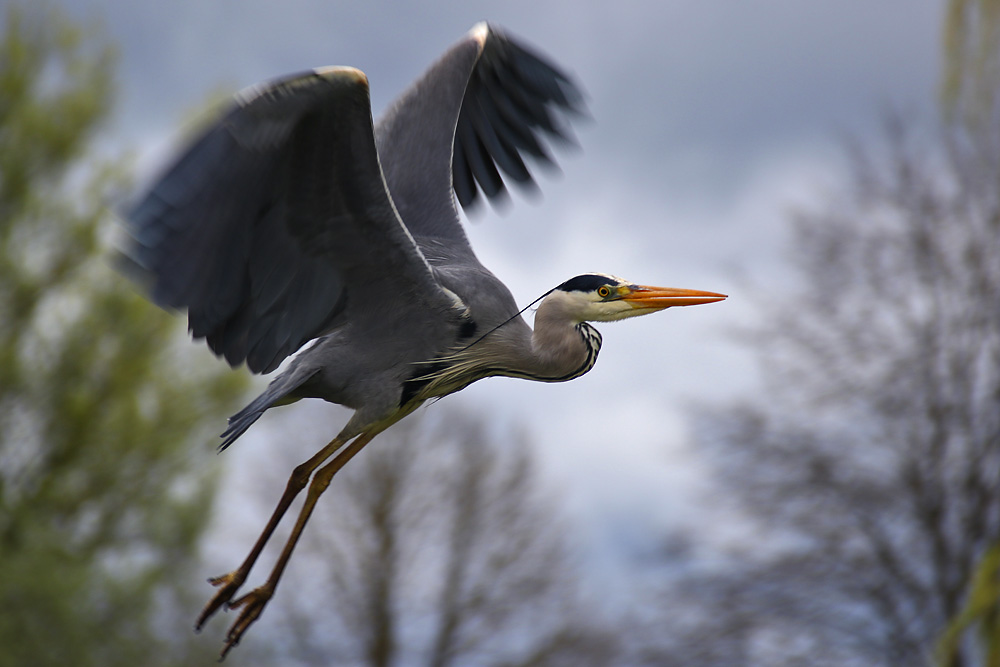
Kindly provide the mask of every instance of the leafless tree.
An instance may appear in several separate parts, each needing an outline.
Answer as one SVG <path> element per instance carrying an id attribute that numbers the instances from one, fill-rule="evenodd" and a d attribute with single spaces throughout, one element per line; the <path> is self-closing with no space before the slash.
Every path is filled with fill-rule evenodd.
<path id="1" fill-rule="evenodd" d="M 747 339 L 759 352 L 767 390 L 741 406 L 701 411 L 697 432 L 713 455 L 730 507 L 758 526 L 760 538 L 731 554 L 728 573 L 689 579 L 670 593 L 668 600 L 696 598 L 704 612 L 683 641 L 652 655 L 657 661 L 701 651 L 706 659 L 690 664 L 853 664 L 914 665 L 931 663 L 937 638 L 964 604 L 976 564 L 988 546 L 1000 539 L 1000 125 L 948 127 L 936 145 L 898 121 L 889 121 L 886 151 L 852 149 L 853 182 L 821 208 L 795 216 L 793 253 L 797 268 L 797 292 L 786 297 L 769 290 L 765 321 Z M 952 665 L 974 664 L 978 649 L 967 641 Z"/>
<path id="2" fill-rule="evenodd" d="M 544 492 L 523 434 L 501 434 L 479 419 L 439 406 L 388 434 L 343 470 L 314 517 L 317 529 L 303 548 L 285 586 L 310 593 L 286 601 L 280 613 L 281 635 L 295 638 L 260 659 L 259 664 L 340 665 L 429 665 L 611 665 L 617 648 L 600 612 L 580 594 L 578 562 L 570 555 L 567 522 L 559 517 L 553 497 Z"/>

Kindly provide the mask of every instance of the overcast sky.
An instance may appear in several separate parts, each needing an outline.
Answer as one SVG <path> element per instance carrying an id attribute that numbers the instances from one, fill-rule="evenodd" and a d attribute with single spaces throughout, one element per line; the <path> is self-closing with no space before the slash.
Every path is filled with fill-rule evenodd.
<path id="1" fill-rule="evenodd" d="M 120 48 L 120 101 L 110 135 L 139 152 L 141 175 L 159 164 L 185 116 L 219 90 L 233 90 L 274 76 L 320 65 L 354 65 L 368 73 L 375 115 L 445 49 L 480 19 L 491 20 L 543 51 L 576 76 L 588 94 L 594 121 L 578 128 L 582 151 L 562 155 L 560 177 L 541 175 L 542 199 L 529 201 L 515 194 L 513 206 L 501 216 L 487 209 L 475 217 L 469 233 L 482 261 L 510 286 L 521 305 L 575 274 L 594 271 L 617 274 L 637 282 L 720 291 L 732 295 L 727 302 L 672 311 L 603 327 L 604 348 L 593 372 L 563 386 L 502 379 L 484 381 L 445 401 L 466 408 L 525 422 L 557 484 L 597 534 L 628 542 L 690 520 L 703 488 L 700 459 L 685 437 L 684 409 L 691 401 L 714 402 L 744 395 L 754 389 L 752 355 L 727 340 L 727 332 L 755 317 L 747 293 L 748 280 L 779 299 L 789 278 L 782 261 L 788 210 L 811 203 L 837 182 L 842 166 L 839 138 L 876 136 L 880 112 L 893 108 L 927 119 L 933 117 L 939 66 L 941 3 L 928 0 L 702 0 L 589 2 L 584 0 L 427 1 L 213 0 L 62 0 L 73 15 L 100 18 Z M 252 437 L 226 453 L 228 467 L 264 458 L 275 443 Z M 303 459 L 325 438 L 320 435 L 300 445 Z"/>

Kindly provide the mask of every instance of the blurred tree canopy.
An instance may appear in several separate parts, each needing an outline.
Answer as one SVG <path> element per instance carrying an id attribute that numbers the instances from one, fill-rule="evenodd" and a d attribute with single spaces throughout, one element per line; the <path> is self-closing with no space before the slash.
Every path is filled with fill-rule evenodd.
<path id="1" fill-rule="evenodd" d="M 1000 541 L 985 552 L 974 574 L 965 606 L 949 625 L 942 636 L 937 648 L 938 660 L 941 665 L 948 666 L 953 665 L 957 659 L 961 659 L 963 641 L 970 628 L 977 628 L 983 652 L 983 664 L 989 667 L 1000 665 Z"/>
<path id="2" fill-rule="evenodd" d="M 1000 665 L 1000 237 L 1000 3 L 996 0 L 950 0 L 944 22 L 943 123 L 932 132 L 916 132 L 912 123 L 889 118 L 882 145 L 849 146 L 850 178 L 826 202 L 794 215 L 791 251 L 798 292 L 760 306 L 765 317 L 745 338 L 758 355 L 766 390 L 738 405 L 702 409 L 696 419 L 698 438 L 715 463 L 728 505 L 758 531 L 753 547 L 734 548 L 724 559 L 729 567 L 693 576 L 669 588 L 662 599 L 672 609 L 677 598 L 693 602 L 683 622 L 651 657 L 655 665 L 684 658 L 700 664 L 751 665 L 910 665 L 939 663 L 944 666 Z"/>
<path id="3" fill-rule="evenodd" d="M 986 125 L 1000 123 L 1000 0 L 949 0 L 944 30 L 945 65 L 942 89 L 945 112 L 949 118 L 971 125 Z M 938 660 L 943 665 L 952 665 L 961 652 L 959 648 L 969 628 L 978 628 L 987 665 L 1000 666 L 1000 572 L 997 568 L 1000 540 L 984 556 L 978 567 L 966 605 L 952 621 L 939 643 Z"/>
<path id="4" fill-rule="evenodd" d="M 189 608 L 180 620 L 171 611 L 187 579 L 212 496 L 213 457 L 204 452 L 206 418 L 225 414 L 245 382 L 237 373 L 204 371 L 187 358 L 188 348 L 177 321 L 144 301 L 110 269 L 105 257 L 109 224 L 106 204 L 122 188 L 124 179 L 114 165 L 86 157 L 113 104 L 115 54 L 96 28 L 82 28 L 60 13 L 38 4 L 6 8 L 0 46 L 0 606 L 0 665 L 131 665 L 182 664 L 191 653 Z M 188 454 L 199 450 L 199 464 L 193 465 Z"/>
<path id="5" fill-rule="evenodd" d="M 1000 125 L 948 124 L 930 144 L 897 119 L 888 121 L 884 146 L 853 149 L 851 181 L 824 204 L 796 215 L 792 248 L 798 293 L 761 307 L 766 319 L 747 336 L 760 358 L 766 391 L 739 406 L 703 410 L 697 421 L 701 442 L 712 454 L 728 497 L 760 532 L 752 551 L 735 552 L 732 573 L 688 581 L 671 594 L 702 600 L 706 616 L 683 651 L 702 650 L 703 664 L 925 665 L 935 653 L 937 640 L 968 605 L 982 557 L 1000 538 L 1000 137 Z M 982 647 L 961 639 L 950 644 L 949 666 L 975 665 Z"/>
<path id="6" fill-rule="evenodd" d="M 400 423 L 365 448 L 335 479 L 317 512 L 274 601 L 273 622 L 245 640 L 247 652 L 240 657 L 251 665 L 362 665 L 384 667 L 392 665 L 463 666 L 467 665 L 546 666 L 602 666 L 619 664 L 618 621 L 581 593 L 579 564 L 571 554 L 567 524 L 559 514 L 554 497 L 542 492 L 533 458 L 523 435 L 498 436 L 480 419 L 443 405 Z M 255 481 L 279 488 L 283 481 L 274 467 Z"/>
<path id="7" fill-rule="evenodd" d="M 941 88 L 946 112 L 953 119 L 974 123 L 996 122 L 997 107 L 1000 103 L 1000 0 L 949 0 L 944 25 L 944 75 Z"/>

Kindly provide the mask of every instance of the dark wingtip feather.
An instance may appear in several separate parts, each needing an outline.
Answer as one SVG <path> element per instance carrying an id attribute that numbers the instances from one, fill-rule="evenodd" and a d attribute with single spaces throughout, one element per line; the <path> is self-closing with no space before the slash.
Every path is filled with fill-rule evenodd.
<path id="1" fill-rule="evenodd" d="M 540 136 L 561 148 L 578 149 L 580 145 L 570 123 L 588 116 L 586 97 L 574 79 L 544 57 L 507 35 L 495 25 L 488 24 L 488 32 L 482 40 L 482 53 L 469 81 L 456 132 L 454 154 L 453 183 L 459 203 L 465 208 L 475 204 L 475 191 L 479 188 L 490 201 L 507 194 L 498 170 L 532 196 L 540 190 L 525 162 L 525 155 L 547 168 L 555 164 Z"/>

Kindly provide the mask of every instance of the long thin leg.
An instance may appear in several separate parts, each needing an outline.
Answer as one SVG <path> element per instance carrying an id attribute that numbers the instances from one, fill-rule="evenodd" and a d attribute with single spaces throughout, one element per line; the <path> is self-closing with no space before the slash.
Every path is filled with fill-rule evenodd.
<path id="1" fill-rule="evenodd" d="M 268 579 L 264 584 L 228 605 L 232 609 L 243 607 L 241 613 L 228 632 L 220 660 L 234 647 L 251 624 L 257 619 L 272 596 L 305 526 L 319 498 L 329 485 L 334 475 L 382 429 L 366 431 L 360 435 L 342 452 L 328 464 L 318 470 L 310 483 L 306 499 L 290 535 Z"/>
<path id="2" fill-rule="evenodd" d="M 209 582 L 219 590 L 203 609 L 196 622 L 195 630 L 199 632 L 207 620 L 224 605 L 229 602 L 245 581 L 251 569 L 285 513 L 298 494 L 306 485 L 314 471 L 342 447 L 348 438 L 342 433 L 308 460 L 295 468 L 290 476 L 283 494 L 269 520 L 244 562 L 235 570 L 227 574 L 210 578 Z"/>

